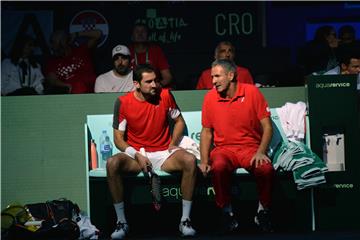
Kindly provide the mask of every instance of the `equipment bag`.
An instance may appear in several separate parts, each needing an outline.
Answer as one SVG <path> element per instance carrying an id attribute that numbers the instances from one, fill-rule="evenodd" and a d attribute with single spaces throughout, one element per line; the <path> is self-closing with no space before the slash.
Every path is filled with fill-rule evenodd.
<path id="1" fill-rule="evenodd" d="M 49 240 L 74 240 L 79 238 L 80 234 L 79 227 L 76 222 L 80 212 L 79 207 L 69 200 L 63 199 L 48 201 L 44 203 L 26 204 L 25 208 L 31 217 L 26 223 L 18 221 L 15 221 L 7 231 L 4 239 L 13 240 L 35 239 L 38 240 L 44 239 Z M 32 222 L 37 222 L 38 227 L 31 226 Z"/>

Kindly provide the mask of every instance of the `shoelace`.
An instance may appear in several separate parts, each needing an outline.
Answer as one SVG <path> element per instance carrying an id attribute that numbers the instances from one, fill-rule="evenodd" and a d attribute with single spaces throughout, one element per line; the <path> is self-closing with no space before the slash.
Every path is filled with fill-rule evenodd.
<path id="1" fill-rule="evenodd" d="M 125 228 L 127 224 L 127 223 L 118 222 L 116 228 L 116 230 L 121 230 L 122 228 L 125 232 Z"/>
<path id="2" fill-rule="evenodd" d="M 191 227 L 191 221 L 188 219 L 187 219 L 181 223 L 183 224 L 182 225 L 187 227 Z"/>

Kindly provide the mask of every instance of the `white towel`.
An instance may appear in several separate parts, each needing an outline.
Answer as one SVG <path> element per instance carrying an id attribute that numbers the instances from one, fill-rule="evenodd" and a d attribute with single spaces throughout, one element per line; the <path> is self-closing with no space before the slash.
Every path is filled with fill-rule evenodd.
<path id="1" fill-rule="evenodd" d="M 305 125 L 306 107 L 306 103 L 300 101 L 296 103 L 287 103 L 283 106 L 279 108 L 276 108 L 282 127 L 283 130 L 287 138 L 291 140 L 303 141 L 305 136 Z"/>
<path id="2" fill-rule="evenodd" d="M 192 153 L 199 161 L 200 159 L 200 149 L 198 144 L 191 138 L 187 136 L 183 136 L 181 141 L 179 145 L 179 147 L 183 148 L 184 149 L 190 153 Z"/>

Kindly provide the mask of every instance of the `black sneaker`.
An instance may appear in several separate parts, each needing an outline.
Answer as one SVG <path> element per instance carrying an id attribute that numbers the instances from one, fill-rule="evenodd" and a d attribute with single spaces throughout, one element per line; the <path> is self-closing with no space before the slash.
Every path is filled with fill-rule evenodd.
<path id="1" fill-rule="evenodd" d="M 267 210 L 260 210 L 256 215 L 254 220 L 256 225 L 257 225 L 262 232 L 264 232 L 269 233 L 274 232 L 271 221 L 270 216 L 270 212 Z"/>
<path id="2" fill-rule="evenodd" d="M 227 233 L 236 231 L 239 225 L 234 215 L 230 215 L 229 213 L 223 213 L 222 218 L 222 223 L 223 231 Z"/>

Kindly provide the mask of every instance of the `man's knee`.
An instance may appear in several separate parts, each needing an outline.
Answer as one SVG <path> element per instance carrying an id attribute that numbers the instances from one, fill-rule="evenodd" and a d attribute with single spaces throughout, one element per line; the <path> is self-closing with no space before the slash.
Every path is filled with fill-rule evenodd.
<path id="1" fill-rule="evenodd" d="M 185 166 L 187 166 L 193 170 L 196 168 L 196 160 L 197 162 L 195 155 L 191 154 L 186 152 L 184 159 L 185 163 Z"/>
<path id="2" fill-rule="evenodd" d="M 184 150 L 181 154 L 181 157 L 180 157 L 182 164 L 184 170 L 189 171 L 195 171 L 196 167 L 196 158 L 193 154 L 189 153 L 188 152 Z"/>
<path id="3" fill-rule="evenodd" d="M 211 152 L 211 156 L 210 157 L 212 161 L 211 166 L 212 171 L 215 172 L 221 172 L 232 171 L 230 164 L 230 159 L 225 155 L 221 149 L 216 149 Z"/>
<path id="4" fill-rule="evenodd" d="M 106 164 L 106 168 L 108 176 L 109 175 L 111 175 L 116 172 L 117 168 L 117 164 L 118 165 L 116 160 L 114 156 L 113 156 L 109 158 L 108 157 Z"/>
<path id="5" fill-rule="evenodd" d="M 263 164 L 262 164 L 255 169 L 256 175 L 261 176 L 273 176 L 273 175 L 275 171 L 271 163 L 265 163 Z"/>
<path id="6" fill-rule="evenodd" d="M 121 166 L 125 163 L 123 162 L 127 160 L 126 159 L 122 154 L 116 154 L 118 155 L 111 156 L 111 157 L 107 159 L 106 165 L 107 175 L 110 176 L 117 174 L 118 174 L 119 171 Z"/>

